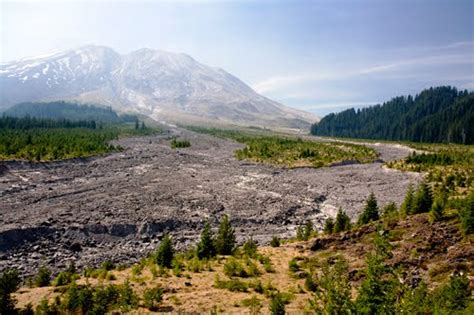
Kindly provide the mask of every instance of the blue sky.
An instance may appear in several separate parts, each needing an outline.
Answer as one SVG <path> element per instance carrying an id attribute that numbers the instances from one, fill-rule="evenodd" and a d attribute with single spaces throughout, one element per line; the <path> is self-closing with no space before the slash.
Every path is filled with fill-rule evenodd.
<path id="1" fill-rule="evenodd" d="M 474 0 L 457 0 L 339 1 L 335 0 L 315 1 L 214 1 L 210 0 L 166 1 L 32 1 L 1 1 L 0 58 L 2 62 L 29 56 L 91 44 L 107 45 L 124 54 L 142 47 L 148 47 L 186 53 L 203 63 L 220 67 L 235 75 L 264 95 L 287 105 L 322 115 L 354 106 L 358 107 L 385 101 L 400 94 L 414 94 L 427 87 L 448 84 L 463 89 L 474 90 Z"/>

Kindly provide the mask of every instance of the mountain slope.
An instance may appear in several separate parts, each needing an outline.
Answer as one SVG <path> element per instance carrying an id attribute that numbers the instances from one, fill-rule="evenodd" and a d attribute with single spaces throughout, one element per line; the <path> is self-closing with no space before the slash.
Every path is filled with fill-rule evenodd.
<path id="1" fill-rule="evenodd" d="M 326 115 L 319 123 L 313 125 L 311 131 L 314 135 L 361 138 L 393 140 L 402 140 L 420 142 L 451 142 L 469 144 L 474 143 L 474 93 L 465 91 L 458 91 L 451 87 L 438 87 L 425 90 L 416 96 L 397 97 L 383 104 L 357 110 L 351 109 L 335 114 Z"/>
<path id="2" fill-rule="evenodd" d="M 0 107 L 7 107 L 21 102 L 61 100 L 76 100 L 110 105 L 117 109 L 125 111 L 135 111 L 151 116 L 156 119 L 184 123 L 200 122 L 229 123 L 248 125 L 296 127 L 306 127 L 318 119 L 313 115 L 283 106 L 258 94 L 237 78 L 222 70 L 201 64 L 188 55 L 172 53 L 149 49 L 141 49 L 123 56 L 106 47 L 96 46 L 89 46 L 78 49 L 62 52 L 47 56 L 25 59 L 0 65 Z"/>

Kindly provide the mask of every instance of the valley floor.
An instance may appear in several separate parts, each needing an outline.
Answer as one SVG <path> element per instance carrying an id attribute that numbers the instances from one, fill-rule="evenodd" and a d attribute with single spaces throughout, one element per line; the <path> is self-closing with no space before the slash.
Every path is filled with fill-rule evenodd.
<path id="1" fill-rule="evenodd" d="M 126 149 L 122 152 L 80 161 L 53 162 L 44 164 L 6 163 L 0 166 L 0 271 L 7 267 L 18 267 L 23 275 L 33 274 L 43 261 L 53 268 L 63 269 L 70 260 L 75 260 L 78 266 L 97 265 L 107 259 L 117 262 L 136 262 L 155 248 L 159 238 L 165 231 L 171 231 L 175 241 L 181 248 L 194 244 L 204 221 L 209 220 L 214 227 L 223 214 L 229 214 L 240 240 L 251 236 L 261 243 L 268 242 L 273 234 L 283 238 L 294 236 L 296 226 L 310 218 L 319 227 L 328 215 L 334 216 L 340 206 L 355 219 L 370 192 L 374 192 L 381 206 L 391 201 L 401 203 L 409 182 L 416 183 L 422 178 L 420 174 L 384 168 L 381 161 L 367 164 L 356 164 L 315 169 L 303 168 L 289 169 L 240 161 L 234 158 L 233 152 L 243 146 L 235 142 L 180 129 L 172 129 L 169 134 L 119 140 L 118 144 Z M 401 158 L 409 154 L 410 149 L 389 144 L 371 144 L 379 153 L 382 161 Z M 172 134 L 191 141 L 190 148 L 171 149 L 169 142 Z"/>

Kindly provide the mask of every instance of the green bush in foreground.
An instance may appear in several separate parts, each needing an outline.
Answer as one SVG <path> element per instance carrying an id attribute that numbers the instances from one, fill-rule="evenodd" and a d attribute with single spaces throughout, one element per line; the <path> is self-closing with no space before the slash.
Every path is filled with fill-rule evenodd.
<path id="1" fill-rule="evenodd" d="M 144 306 L 150 310 L 155 312 L 162 301 L 163 297 L 163 289 L 160 287 L 155 287 L 153 288 L 149 288 L 145 289 L 143 297 Z"/>
<path id="2" fill-rule="evenodd" d="M 231 255 L 234 250 L 236 245 L 235 232 L 231 224 L 228 216 L 224 214 L 224 216 L 220 223 L 217 235 L 215 241 L 215 247 L 218 254 L 223 255 Z"/>
<path id="3" fill-rule="evenodd" d="M 171 237 L 167 234 L 163 237 L 163 238 L 155 254 L 155 260 L 157 264 L 161 267 L 171 268 L 174 255 L 174 250 Z"/>
<path id="4" fill-rule="evenodd" d="M 50 285 L 51 277 L 51 271 L 47 268 L 49 267 L 42 265 L 44 266 L 41 266 L 35 279 L 35 285 L 39 287 L 49 286 Z"/>
<path id="5" fill-rule="evenodd" d="M 372 221 L 376 221 L 380 219 L 379 213 L 379 209 L 377 203 L 376 197 L 375 197 L 374 193 L 371 193 L 368 198 L 366 202 L 366 205 L 359 217 L 358 222 L 359 226 L 360 225 L 366 224 Z"/>

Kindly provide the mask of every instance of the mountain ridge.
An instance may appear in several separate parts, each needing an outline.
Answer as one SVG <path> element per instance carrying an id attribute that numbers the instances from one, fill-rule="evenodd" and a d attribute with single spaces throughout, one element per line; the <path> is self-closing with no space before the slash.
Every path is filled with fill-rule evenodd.
<path id="1" fill-rule="evenodd" d="M 202 64 L 187 54 L 181 53 L 173 53 L 147 48 L 143 48 L 122 56 L 106 46 L 85 46 L 81 48 L 59 52 L 36 58 L 30 57 L 0 65 L 0 81 L 2 88 L 0 95 L 1 108 L 24 102 L 67 100 L 98 103 L 111 106 L 120 111 L 134 111 L 148 115 L 158 120 L 186 123 L 201 122 L 226 123 L 280 127 L 306 128 L 319 118 L 311 114 L 287 107 L 258 94 L 242 81 L 224 70 Z"/>

